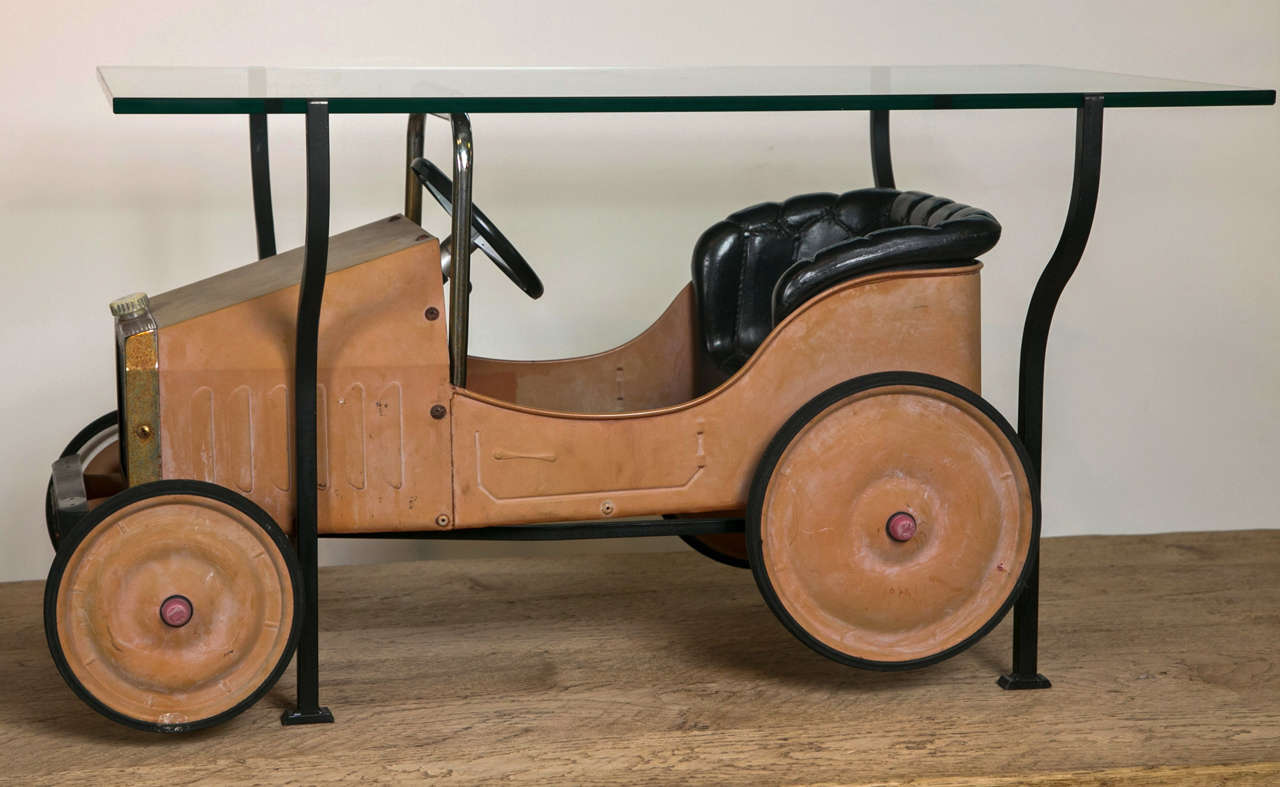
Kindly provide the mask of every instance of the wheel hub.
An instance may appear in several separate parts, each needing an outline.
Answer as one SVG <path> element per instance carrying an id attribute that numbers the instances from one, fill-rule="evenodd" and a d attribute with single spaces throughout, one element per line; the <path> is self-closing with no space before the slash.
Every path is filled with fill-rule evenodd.
<path id="1" fill-rule="evenodd" d="M 886 524 L 886 531 L 889 537 L 897 542 L 905 542 L 909 540 L 917 533 L 917 521 L 911 514 L 899 511 L 890 516 Z"/>
<path id="2" fill-rule="evenodd" d="M 168 597 L 161 603 L 159 613 L 163 622 L 170 627 L 179 628 L 186 625 L 190 620 L 193 614 L 193 606 L 190 600 L 182 595 L 176 594 Z"/>

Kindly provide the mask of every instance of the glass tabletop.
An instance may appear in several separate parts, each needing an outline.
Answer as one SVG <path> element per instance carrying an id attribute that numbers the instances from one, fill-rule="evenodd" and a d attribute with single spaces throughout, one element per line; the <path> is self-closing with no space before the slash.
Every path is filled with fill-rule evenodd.
<path id="1" fill-rule="evenodd" d="M 1011 65 L 1003 66 L 874 66 L 698 67 L 380 68 L 152 67 L 103 66 L 97 71 L 115 113 L 301 113 L 308 100 L 325 99 L 333 113 L 586 112 L 1047 108 L 1079 106 L 1084 95 L 1103 95 L 1106 107 L 1148 107 L 1275 104 L 1275 91 L 1046 66 Z"/>

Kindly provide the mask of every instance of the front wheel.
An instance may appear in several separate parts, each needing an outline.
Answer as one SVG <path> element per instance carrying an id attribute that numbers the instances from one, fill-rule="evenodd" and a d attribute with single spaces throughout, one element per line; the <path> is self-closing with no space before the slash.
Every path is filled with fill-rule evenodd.
<path id="1" fill-rule="evenodd" d="M 988 403 L 967 388 L 936 376 L 907 372 L 889 372 L 855 378 L 818 395 L 788 420 L 766 450 L 751 487 L 746 529 L 751 568 L 766 602 L 789 631 L 817 652 L 848 665 L 884 670 L 906 669 L 934 663 L 964 650 L 993 628 L 1007 612 L 1023 586 L 1038 542 L 1040 515 L 1037 488 L 1029 457 L 1008 422 Z"/>
<path id="2" fill-rule="evenodd" d="M 125 725 L 150 731 L 179 732 L 206 727 L 230 718 L 256 702 L 279 678 L 296 648 L 303 602 L 298 563 L 286 536 L 259 506 L 224 487 L 197 481 L 162 480 L 129 488 L 91 510 L 63 540 L 46 582 L 44 609 L 46 638 L 56 667 L 73 691 L 98 712 Z"/>

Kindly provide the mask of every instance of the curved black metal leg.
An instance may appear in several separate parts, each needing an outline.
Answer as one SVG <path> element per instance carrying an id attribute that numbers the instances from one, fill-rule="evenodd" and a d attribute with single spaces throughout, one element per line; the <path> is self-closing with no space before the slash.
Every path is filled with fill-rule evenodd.
<path id="1" fill-rule="evenodd" d="M 317 447 L 317 394 L 318 326 L 326 273 L 329 235 L 330 187 L 329 117 L 327 101 L 310 101 L 306 113 L 306 166 L 307 178 L 304 264 L 299 296 L 295 344 L 295 463 L 296 515 L 294 538 L 303 577 L 304 613 L 296 656 L 297 670 L 297 707 L 284 712 L 281 720 L 284 725 L 333 722 L 330 710 L 318 703 L 318 686 Z"/>
<path id="2" fill-rule="evenodd" d="M 275 255 L 276 249 L 270 181 L 268 137 L 268 122 L 266 113 L 251 113 L 249 117 L 251 156 L 251 175 L 258 257 L 260 259 Z"/>
<path id="3" fill-rule="evenodd" d="M 1033 292 L 1024 326 L 1020 359 L 1018 432 L 1031 457 L 1038 480 L 1041 476 L 1044 369 L 1048 336 L 1053 314 L 1060 296 L 1078 265 L 1090 234 L 1098 194 L 1102 146 L 1103 97 L 1087 95 L 1077 112 L 1073 185 L 1065 224 L 1060 239 Z M 1005 689 L 1049 688 L 1050 681 L 1037 671 L 1039 545 L 1035 544 L 1035 560 L 1027 584 L 1014 607 L 1012 672 L 999 678 L 998 684 Z"/>
<path id="4" fill-rule="evenodd" d="M 870 110 L 870 141 L 873 178 L 876 187 L 885 188 L 895 188 L 895 184 L 892 166 L 890 142 L 889 110 Z"/>

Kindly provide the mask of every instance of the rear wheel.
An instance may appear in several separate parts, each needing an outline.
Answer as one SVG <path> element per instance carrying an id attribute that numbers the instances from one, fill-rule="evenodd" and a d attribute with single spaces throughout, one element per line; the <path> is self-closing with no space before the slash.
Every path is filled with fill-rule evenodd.
<path id="1" fill-rule="evenodd" d="M 738 568 L 749 568 L 745 534 L 740 532 L 729 532 L 698 535 L 680 535 L 679 538 L 696 551 L 705 556 L 723 564 Z M 739 518 L 743 517 L 741 510 L 731 512 L 717 512 L 711 515 Z M 680 515 L 664 514 L 663 519 L 680 519 Z"/>
<path id="2" fill-rule="evenodd" d="M 87 514 L 67 537 L 56 556 L 45 587 L 45 630 L 53 660 L 70 687 L 89 705 L 109 718 L 137 729 L 179 733 L 227 720 L 253 704 L 280 676 L 296 648 L 302 603 L 299 568 L 286 536 L 260 507 L 228 489 L 204 482 L 166 480 L 140 485 L 114 496 Z"/>
<path id="3" fill-rule="evenodd" d="M 892 372 L 860 377 L 829 389 L 804 406 L 785 424 L 766 451 L 751 489 L 746 529 L 751 568 L 766 602 L 789 630 L 817 652 L 849 665 L 886 670 L 925 666 L 960 652 L 994 627 L 1009 609 L 1025 582 L 1039 530 L 1039 504 L 1029 458 L 1006 420 L 977 394 L 948 380 L 918 373 Z"/>
<path id="4" fill-rule="evenodd" d="M 731 566 L 745 569 L 750 567 L 748 558 L 745 534 L 736 532 L 732 533 L 718 533 L 703 535 L 681 535 L 680 538 L 697 552 L 718 562 Z"/>
<path id="5" fill-rule="evenodd" d="M 77 433 L 67 445 L 58 458 L 79 454 L 90 499 L 112 494 L 124 488 L 123 473 L 119 450 L 118 431 L 118 411 L 112 411 L 92 421 Z M 52 477 L 50 477 L 46 492 L 45 508 L 47 529 L 51 543 L 56 551 L 62 536 L 56 515 Z"/>

